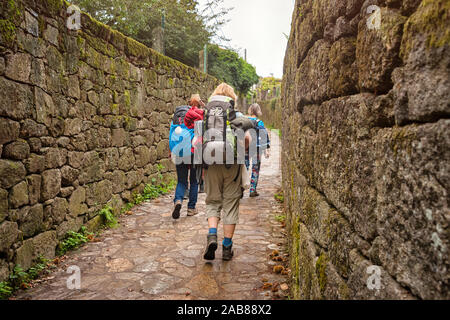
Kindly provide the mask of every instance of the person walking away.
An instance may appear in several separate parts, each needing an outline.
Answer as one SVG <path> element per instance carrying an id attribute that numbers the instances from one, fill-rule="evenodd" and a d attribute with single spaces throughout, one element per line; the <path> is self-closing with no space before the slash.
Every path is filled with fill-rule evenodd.
<path id="1" fill-rule="evenodd" d="M 203 118 L 205 104 L 202 100 L 198 94 L 192 96 L 190 102 L 192 109 L 194 109 L 195 113 L 200 114 L 201 114 Z M 199 191 L 198 193 L 204 193 L 204 178 L 203 169 L 199 177 L 197 174 L 198 179 Z M 190 125 L 186 124 L 189 128 L 194 127 L 194 122 L 199 120 L 197 118 L 195 119 L 190 121 Z"/>
<path id="2" fill-rule="evenodd" d="M 174 208 L 172 214 L 173 219 L 179 219 L 186 190 L 189 190 L 187 216 L 193 216 L 198 213 L 196 206 L 198 198 L 198 185 L 195 168 L 193 162 L 192 144 L 193 134 L 193 121 L 191 126 L 190 121 L 203 119 L 203 112 L 199 112 L 198 107 L 202 105 L 202 102 L 198 94 L 192 96 L 189 102 L 189 106 L 181 106 L 176 109 L 171 126 L 170 139 L 171 151 L 176 159 L 177 185 L 174 200 Z M 184 151 L 189 154 L 183 154 Z"/>
<path id="3" fill-rule="evenodd" d="M 224 238 L 222 245 L 223 250 L 222 255 L 223 260 L 227 261 L 232 259 L 234 253 L 232 249 L 233 245 L 232 239 L 237 225 L 239 221 L 239 206 L 243 193 L 242 189 L 241 164 L 234 164 L 228 165 L 223 161 L 219 161 L 212 163 L 207 159 L 208 151 L 214 150 L 211 154 L 225 149 L 225 145 L 228 141 L 230 125 L 236 117 L 234 107 L 237 97 L 232 87 L 222 82 L 215 90 L 205 108 L 203 140 L 203 151 L 204 163 L 206 163 L 205 176 L 206 210 L 209 230 L 206 247 L 204 254 L 204 260 L 215 260 L 215 252 L 218 247 L 217 229 L 220 220 L 223 218 Z M 246 133 L 245 140 L 245 148 L 248 148 L 251 141 L 250 135 Z M 244 132 L 254 125 L 247 119 L 249 123 L 246 128 L 242 128 Z M 211 137 L 209 132 L 214 132 L 215 137 Z"/>
<path id="4" fill-rule="evenodd" d="M 195 117 L 200 113 L 203 117 L 203 112 L 202 108 L 204 108 L 205 104 L 202 100 L 199 94 L 196 94 L 192 95 L 188 103 L 192 110 L 191 114 Z M 201 178 L 199 182 L 199 180 L 197 175 L 197 183 L 200 189 L 198 193 L 202 193 L 201 191 L 203 186 L 203 182 Z M 186 188 L 184 196 L 184 200 L 189 199 L 190 192 L 190 188 Z M 191 120 L 191 124 L 189 126 L 186 122 L 185 124 L 189 129 L 193 129 L 194 125 L 193 121 L 197 121 L 195 119 Z"/>
<path id="5" fill-rule="evenodd" d="M 250 183 L 250 197 L 258 197 L 257 187 L 259 179 L 260 174 L 262 153 L 264 153 L 267 160 L 270 156 L 270 140 L 268 132 L 265 127 L 264 122 L 260 119 L 262 115 L 261 107 L 257 104 L 252 104 L 248 110 L 248 115 L 249 119 L 253 121 L 255 127 L 257 143 L 256 144 L 256 154 L 246 154 L 246 166 L 248 171 L 250 168 L 250 160 L 252 163 L 252 171 Z"/>

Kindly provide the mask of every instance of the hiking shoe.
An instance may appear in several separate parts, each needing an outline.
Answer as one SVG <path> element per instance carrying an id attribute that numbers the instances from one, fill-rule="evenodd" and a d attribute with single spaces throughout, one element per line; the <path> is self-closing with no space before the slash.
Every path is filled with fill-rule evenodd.
<path id="1" fill-rule="evenodd" d="M 174 209 L 172 215 L 173 219 L 179 219 L 180 215 L 180 210 L 181 212 L 182 205 L 181 201 L 177 201 L 175 204 Z"/>
<path id="2" fill-rule="evenodd" d="M 198 209 L 194 209 L 188 208 L 187 213 L 188 216 L 194 216 L 198 214 Z"/>
<path id="3" fill-rule="evenodd" d="M 209 234 L 207 237 L 207 244 L 206 249 L 204 255 L 204 259 L 207 260 L 214 260 L 215 258 L 215 251 L 216 251 L 218 246 L 217 241 L 217 235 L 215 234 Z"/>
<path id="4" fill-rule="evenodd" d="M 255 190 L 254 192 L 250 192 L 250 196 L 251 198 L 256 197 L 260 196 L 259 195 L 259 192 L 258 194 Z"/>
<path id="5" fill-rule="evenodd" d="M 231 243 L 231 245 L 227 247 L 223 245 L 223 260 L 225 261 L 229 261 L 233 258 L 234 254 L 234 251 L 232 249 L 233 245 Z"/>

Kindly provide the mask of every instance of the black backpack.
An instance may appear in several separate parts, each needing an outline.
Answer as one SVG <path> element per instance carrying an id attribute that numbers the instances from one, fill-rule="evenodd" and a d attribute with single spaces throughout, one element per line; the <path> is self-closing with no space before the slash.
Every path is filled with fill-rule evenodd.
<path id="1" fill-rule="evenodd" d="M 184 124 L 184 119 L 187 113 L 190 109 L 190 107 L 188 106 L 181 106 L 176 108 L 172 121 L 174 125 L 179 125 Z"/>

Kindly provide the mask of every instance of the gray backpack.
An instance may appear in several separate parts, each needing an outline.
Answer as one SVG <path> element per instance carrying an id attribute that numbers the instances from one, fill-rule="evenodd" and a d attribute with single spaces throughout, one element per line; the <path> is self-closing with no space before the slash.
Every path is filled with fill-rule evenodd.
<path id="1" fill-rule="evenodd" d="M 232 164 L 236 163 L 237 149 L 237 139 L 231 127 L 230 122 L 236 119 L 236 113 L 234 109 L 234 102 L 231 98 L 223 96 L 212 96 L 205 108 L 205 113 L 203 123 L 203 160 L 206 165 L 219 164 Z"/>

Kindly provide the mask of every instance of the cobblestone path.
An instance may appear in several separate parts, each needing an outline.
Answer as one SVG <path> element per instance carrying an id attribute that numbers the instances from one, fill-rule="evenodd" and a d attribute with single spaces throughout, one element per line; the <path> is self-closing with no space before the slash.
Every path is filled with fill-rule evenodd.
<path id="1" fill-rule="evenodd" d="M 283 229 L 274 217 L 280 213 L 280 206 L 276 203 L 274 196 L 281 184 L 279 139 L 274 131 L 271 135 L 273 145 L 271 159 L 263 161 L 259 187 L 260 197 L 250 199 L 247 192 L 241 204 L 241 223 L 238 227 L 234 238 L 235 258 L 229 262 L 222 261 L 221 244 L 216 254 L 216 261 L 206 262 L 202 257 L 206 240 L 207 224 L 205 215 L 204 194 L 200 195 L 198 208 L 200 212 L 196 217 L 187 217 L 185 205 L 180 220 L 174 221 L 171 216 L 172 206 L 172 195 L 142 204 L 132 210 L 133 215 L 120 217 L 120 227 L 103 232 L 99 242 L 91 242 L 76 251 L 71 252 L 58 269 L 45 280 L 30 289 L 18 293 L 15 299 L 78 299 L 169 299 L 173 300 L 186 299 L 274 299 L 287 293 L 286 288 L 287 277 L 273 273 L 274 266 L 280 262 L 273 262 L 269 255 L 276 249 L 283 255 L 284 241 Z M 67 288 L 67 280 L 70 275 L 66 271 L 69 266 L 78 266 L 81 271 L 81 290 L 71 290 Z M 223 240 L 222 225 L 219 225 L 219 241 Z M 263 283 L 280 284 L 276 289 Z"/>

